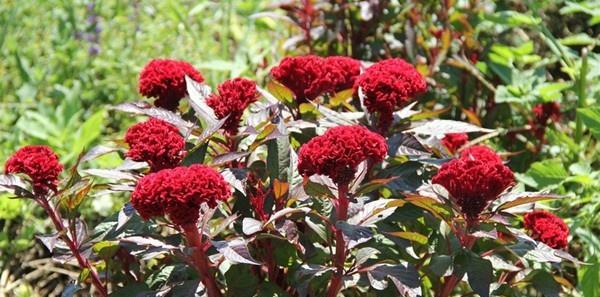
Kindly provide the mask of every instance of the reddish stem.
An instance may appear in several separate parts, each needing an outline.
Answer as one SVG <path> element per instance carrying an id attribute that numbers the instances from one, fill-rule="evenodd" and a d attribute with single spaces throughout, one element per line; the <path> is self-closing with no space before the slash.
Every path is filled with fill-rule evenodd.
<path id="1" fill-rule="evenodd" d="M 336 297 L 342 286 L 342 280 L 344 272 L 344 266 L 346 255 L 346 247 L 345 242 L 341 228 L 335 228 L 336 244 L 336 249 L 334 259 L 334 264 L 338 270 L 333 274 L 327 294 L 328 297 Z M 348 183 L 338 185 L 338 199 L 334 203 L 336 210 L 336 221 L 347 221 L 349 201 L 347 197 L 348 187 Z"/>
<path id="2" fill-rule="evenodd" d="M 197 270 L 200 275 L 201 280 L 206 289 L 208 297 L 221 297 L 221 292 L 218 287 L 214 275 L 210 271 L 210 266 L 208 258 L 205 252 L 206 245 L 202 242 L 202 238 L 196 225 L 197 224 L 189 224 L 181 226 L 189 246 L 194 248 L 193 251 L 192 257 Z"/>
<path id="3" fill-rule="evenodd" d="M 91 280 L 93 285 L 98 291 L 101 296 L 105 297 L 108 295 L 106 287 L 102 283 L 98 274 L 95 268 L 81 253 L 78 246 L 78 243 L 74 242 L 68 235 L 69 230 L 65 228 L 63 221 L 59 213 L 45 197 L 38 197 L 36 200 L 46 212 L 52 221 L 60 237 L 67 245 L 75 257 L 79 265 L 83 269 L 89 269 Z"/>

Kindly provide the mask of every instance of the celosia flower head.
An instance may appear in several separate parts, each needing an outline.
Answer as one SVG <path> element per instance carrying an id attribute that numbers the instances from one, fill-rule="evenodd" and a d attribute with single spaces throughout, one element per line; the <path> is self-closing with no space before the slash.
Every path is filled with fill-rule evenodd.
<path id="1" fill-rule="evenodd" d="M 386 131 L 393 119 L 393 111 L 404 106 L 408 103 L 417 95 L 425 91 L 427 86 L 425 80 L 415 68 L 404 60 L 397 58 L 385 60 L 378 62 L 367 68 L 365 72 L 359 76 L 355 84 L 355 88 L 360 88 L 364 97 L 364 103 L 370 113 L 379 113 L 379 128 Z"/>
<path id="2" fill-rule="evenodd" d="M 325 62 L 330 69 L 331 67 L 333 81 L 332 86 L 332 90 L 328 90 L 331 92 L 337 92 L 353 88 L 354 85 L 357 78 L 360 74 L 360 68 L 361 66 L 359 61 L 349 57 L 341 56 L 331 56 L 325 58 Z"/>
<path id="3" fill-rule="evenodd" d="M 271 69 L 271 76 L 277 81 L 285 86 L 293 92 L 298 103 L 306 102 L 312 100 L 321 95 L 334 89 L 334 74 L 331 69 L 327 64 L 324 58 L 312 55 L 305 56 L 286 57 L 281 61 L 279 65 Z"/>
<path id="4" fill-rule="evenodd" d="M 64 167 L 59 162 L 58 156 L 48 147 L 40 145 L 31 145 L 20 148 L 5 162 L 5 173 L 11 174 L 21 173 L 27 175 L 32 181 L 33 185 L 33 189 L 36 194 L 44 195 L 50 190 L 57 191 L 58 177 Z"/>
<path id="5" fill-rule="evenodd" d="M 178 167 L 171 169 L 166 169 L 147 175 L 140 179 L 131 196 L 131 204 L 144 219 L 166 215 L 173 223 L 178 225 L 195 224 L 198 220 L 201 203 L 206 203 L 211 207 L 215 207 L 218 201 L 226 200 L 232 193 L 229 186 L 220 173 L 205 165 L 196 164 L 189 167 Z"/>
<path id="6" fill-rule="evenodd" d="M 545 132 L 546 127 L 550 120 L 554 122 L 558 122 L 561 117 L 560 104 L 557 102 L 547 102 L 549 103 L 538 104 L 533 107 L 532 111 L 534 118 L 530 122 L 531 127 L 532 125 L 532 130 L 537 139 L 543 139 Z"/>
<path id="7" fill-rule="evenodd" d="M 534 211 L 526 214 L 524 217 L 524 222 L 525 228 L 529 230 L 534 238 L 555 249 L 565 249 L 568 245 L 568 240 L 569 230 L 567 226 L 561 218 L 547 211 Z"/>
<path id="8" fill-rule="evenodd" d="M 162 120 L 152 118 L 146 121 L 136 124 L 130 127 L 126 132 L 125 139 L 129 146 L 128 157 L 135 161 L 146 162 L 148 163 L 152 171 L 158 171 L 162 169 L 176 167 L 181 161 L 185 154 L 184 148 L 185 144 L 184 138 L 180 134 L 178 129 L 174 126 Z"/>
<path id="9" fill-rule="evenodd" d="M 548 120 L 550 119 L 553 121 L 559 121 L 561 116 L 560 105 L 558 102 L 547 102 L 549 103 L 538 104 L 533 107 L 532 111 L 535 117 L 535 120 L 537 124 L 543 125 L 547 124 Z"/>
<path id="10" fill-rule="evenodd" d="M 220 119 L 229 116 L 223 125 L 223 129 L 230 134 L 236 134 L 239 126 L 239 123 L 244 111 L 249 105 L 257 100 L 257 94 L 256 83 L 251 80 L 243 78 L 236 78 L 226 81 L 218 86 L 218 94 L 213 94 L 208 98 L 206 102 L 214 111 L 216 116 Z"/>
<path id="11" fill-rule="evenodd" d="M 481 145 L 476 145 L 467 148 L 461 152 L 461 158 L 470 159 L 474 159 L 492 163 L 503 163 L 503 162 L 499 155 L 487 146 Z"/>
<path id="12" fill-rule="evenodd" d="M 387 154 L 387 145 L 384 138 L 378 134 L 371 132 L 367 128 L 360 126 L 339 126 L 327 130 L 325 134 L 315 137 L 301 147 L 299 154 L 299 158 L 298 169 L 302 175 L 307 176 L 318 174 L 327 175 L 335 182 L 339 184 L 348 183 L 354 176 L 357 166 L 362 162 L 366 160 L 373 162 L 381 162 Z"/>
<path id="13" fill-rule="evenodd" d="M 514 175 L 512 171 L 500 161 L 484 154 L 464 154 L 459 158 L 443 164 L 438 173 L 432 178 L 432 183 L 444 186 L 449 193 L 451 197 L 461 209 L 462 212 L 469 223 L 475 222 L 479 218 L 479 214 L 493 201 L 510 186 L 514 183 Z"/>
<path id="14" fill-rule="evenodd" d="M 153 104 L 158 107 L 173 111 L 177 109 L 180 99 L 184 98 L 187 94 L 185 78 L 186 75 L 195 81 L 200 82 L 204 81 L 202 75 L 190 64 L 184 61 L 173 60 L 169 59 L 152 59 L 142 70 L 139 79 L 139 92 L 144 96 L 150 98 L 158 98 Z"/>
<path id="15" fill-rule="evenodd" d="M 450 153 L 452 153 L 456 152 L 456 151 L 467 143 L 469 139 L 467 134 L 465 133 L 449 133 L 444 136 L 441 141 L 443 145 L 447 148 Z"/>

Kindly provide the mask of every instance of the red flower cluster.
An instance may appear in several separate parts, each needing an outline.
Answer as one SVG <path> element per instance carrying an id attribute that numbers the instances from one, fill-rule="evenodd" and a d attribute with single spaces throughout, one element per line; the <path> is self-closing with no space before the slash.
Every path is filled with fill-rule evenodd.
<path id="1" fill-rule="evenodd" d="M 534 211 L 526 214 L 524 217 L 525 228 L 531 231 L 532 237 L 542 242 L 555 249 L 562 249 L 568 247 L 568 240 L 569 230 L 566 224 L 562 220 L 561 218 L 547 211 Z"/>
<path id="2" fill-rule="evenodd" d="M 172 222 L 178 225 L 195 224 L 199 217 L 199 209 L 201 204 L 205 202 L 211 207 L 215 207 L 218 201 L 226 200 L 230 196 L 231 192 L 229 185 L 219 173 L 208 166 L 195 164 L 189 167 L 178 167 L 171 169 L 166 169 L 147 175 L 140 179 L 131 197 L 131 204 L 137 210 L 141 217 L 147 220 L 153 217 L 167 215 Z"/>
<path id="3" fill-rule="evenodd" d="M 533 107 L 532 112 L 534 114 L 534 118 L 530 122 L 531 127 L 532 125 L 532 130 L 537 139 L 543 139 L 545 133 L 545 129 L 548 124 L 549 120 L 556 122 L 560 120 L 561 116 L 560 105 L 558 102 L 550 102 L 548 103 L 538 104 Z"/>
<path id="4" fill-rule="evenodd" d="M 213 94 L 207 99 L 206 103 L 214 110 L 217 117 L 221 119 L 229 115 L 223 126 L 226 132 L 232 135 L 237 133 L 239 123 L 244 111 L 249 105 L 257 100 L 257 94 L 256 83 L 251 80 L 243 78 L 237 78 L 226 81 L 218 86 L 218 94 Z"/>
<path id="5" fill-rule="evenodd" d="M 271 71 L 271 76 L 276 80 L 291 90 L 300 104 L 314 99 L 320 95 L 327 93 L 334 93 L 352 87 L 356 78 L 360 72 L 360 63 L 353 59 L 346 57 L 332 57 L 324 58 L 312 55 L 307 56 L 287 57 L 282 60 L 278 66 L 274 67 Z"/>
<path id="6" fill-rule="evenodd" d="M 336 183 L 341 184 L 350 182 L 354 176 L 357 166 L 362 162 L 366 160 L 373 162 L 381 162 L 387 153 L 387 145 L 384 138 L 378 134 L 371 132 L 367 128 L 360 126 L 340 126 L 329 129 L 324 135 L 315 137 L 301 147 L 299 154 L 299 159 L 298 168 L 301 174 L 307 176 L 318 174 L 327 175 Z"/>
<path id="7" fill-rule="evenodd" d="M 396 58 L 381 61 L 370 66 L 363 74 L 358 77 L 355 86 L 356 89 L 360 88 L 364 96 L 364 103 L 370 113 L 379 113 L 379 127 L 383 132 L 390 126 L 393 119 L 393 112 L 397 107 L 401 107 L 407 104 L 413 98 L 426 90 L 427 85 L 424 79 L 414 67 L 402 59 Z"/>
<path id="8" fill-rule="evenodd" d="M 184 61 L 173 60 L 169 59 L 152 59 L 142 70 L 139 79 L 139 92 L 144 96 L 158 99 L 153 103 L 158 107 L 173 111 L 177 109 L 180 99 L 186 96 L 187 90 L 185 80 L 186 75 L 195 81 L 200 82 L 204 81 L 202 75 L 190 64 Z"/>
<path id="9" fill-rule="evenodd" d="M 50 189 L 56 192 L 58 183 L 58 177 L 64 167 L 59 162 L 58 156 L 47 146 L 35 145 L 30 145 L 21 148 L 8 159 L 5 164 L 5 172 L 8 174 L 22 173 L 30 177 L 33 183 L 33 189 L 36 194 L 43 195 Z"/>
<path id="10" fill-rule="evenodd" d="M 332 69 L 333 73 L 332 77 L 333 77 L 332 89 L 329 90 L 330 93 L 334 93 L 353 88 L 356 80 L 360 74 L 360 70 L 361 66 L 359 61 L 349 57 L 341 56 L 331 56 L 325 58 L 325 63 Z"/>
<path id="11" fill-rule="evenodd" d="M 460 207 L 468 222 L 473 224 L 478 218 L 480 213 L 507 188 L 514 183 L 514 175 L 512 171 L 502 163 L 500 158 L 491 150 L 483 146 L 479 146 L 463 151 L 460 157 L 444 164 L 436 175 L 432 178 L 432 183 L 444 186 L 454 200 Z"/>
<path id="12" fill-rule="evenodd" d="M 499 155 L 495 152 L 486 146 L 482 145 L 475 145 L 477 146 L 472 146 L 466 149 L 461 152 L 461 158 L 475 159 L 491 163 L 503 163 L 503 162 Z"/>
<path id="13" fill-rule="evenodd" d="M 448 150 L 452 154 L 467 143 L 469 139 L 467 134 L 465 133 L 449 133 L 444 136 L 441 141 L 442 143 Z"/>
<path id="14" fill-rule="evenodd" d="M 126 155 L 135 161 L 144 161 L 148 163 L 152 171 L 155 172 L 167 168 L 172 168 L 178 165 L 184 157 L 185 153 L 184 148 L 185 142 L 178 129 L 174 126 L 162 120 L 152 118 L 146 121 L 136 124 L 130 127 L 126 132 L 125 139 L 130 148 Z"/>

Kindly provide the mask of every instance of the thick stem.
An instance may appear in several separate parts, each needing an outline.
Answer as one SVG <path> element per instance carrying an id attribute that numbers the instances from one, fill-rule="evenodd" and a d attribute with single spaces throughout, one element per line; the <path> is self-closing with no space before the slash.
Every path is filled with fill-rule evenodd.
<path id="1" fill-rule="evenodd" d="M 327 294 L 328 297 L 336 297 L 342 286 L 342 280 L 344 272 L 344 266 L 346 255 L 346 245 L 341 228 L 335 228 L 336 248 L 334 259 L 334 263 L 337 269 L 332 278 L 329 287 Z M 347 197 L 348 188 L 348 184 L 338 184 L 338 198 L 335 204 L 336 210 L 336 221 L 347 221 L 349 201 Z"/>
<path id="2" fill-rule="evenodd" d="M 209 297 L 220 297 L 221 293 L 218 287 L 214 275 L 210 271 L 210 267 L 208 258 L 205 254 L 205 246 L 202 242 L 202 239 L 196 224 L 189 224 L 181 226 L 189 246 L 194 248 L 193 255 L 193 260 L 202 282 L 205 287 Z"/>
<path id="3" fill-rule="evenodd" d="M 44 209 L 53 223 L 60 237 L 66 244 L 75 257 L 80 267 L 84 269 L 88 269 L 90 272 L 90 277 L 93 285 L 98 291 L 100 295 L 104 297 L 108 295 L 106 287 L 102 283 L 98 274 L 95 268 L 81 253 L 77 243 L 72 240 L 68 235 L 68 231 L 65 227 L 59 213 L 45 197 L 40 197 L 36 199 L 38 202 Z"/>

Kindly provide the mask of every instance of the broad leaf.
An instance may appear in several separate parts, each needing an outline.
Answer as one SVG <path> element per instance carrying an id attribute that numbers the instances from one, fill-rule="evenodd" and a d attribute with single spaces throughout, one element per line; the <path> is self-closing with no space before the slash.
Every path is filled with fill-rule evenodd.
<path id="1" fill-rule="evenodd" d="M 217 119 L 215 115 L 213 110 L 206 103 L 206 99 L 211 93 L 210 87 L 205 84 L 197 82 L 192 79 L 186 75 L 185 78 L 187 91 L 189 95 L 189 99 L 190 105 L 194 110 L 196 114 L 200 119 L 204 121 L 206 125 L 210 127 L 216 125 Z"/>
<path id="2" fill-rule="evenodd" d="M 412 133 L 419 135 L 430 135 L 437 136 L 441 138 L 446 134 L 453 133 L 460 133 L 483 132 L 487 133 L 495 131 L 491 129 L 488 129 L 473 125 L 468 123 L 450 120 L 435 120 L 424 122 L 414 123 L 415 127 L 411 129 L 406 131 Z"/>
<path id="3" fill-rule="evenodd" d="M 235 239 L 226 241 L 214 241 L 212 242 L 216 249 L 228 260 L 233 263 L 240 263 L 254 265 L 260 265 L 262 264 L 253 259 L 247 247 L 247 243 L 244 239 L 240 238 Z"/>
<path id="4" fill-rule="evenodd" d="M 346 241 L 346 245 L 348 249 L 351 249 L 358 245 L 366 242 L 370 240 L 374 235 L 373 231 L 369 228 L 362 226 L 353 225 L 349 224 L 344 221 L 338 221 L 336 224 L 336 228 L 341 229 L 344 236 L 344 240 Z"/>
<path id="5" fill-rule="evenodd" d="M 392 280 L 401 296 L 415 297 L 423 295 L 420 288 L 421 282 L 418 271 L 416 269 L 413 264 L 399 264 L 395 265 L 389 264 L 378 264 L 373 266 L 368 270 L 367 275 L 372 288 L 379 290 L 384 290 L 388 285 L 388 280 Z"/>
<path id="6" fill-rule="evenodd" d="M 499 211 L 508 209 L 525 204 L 541 201 L 559 199 L 565 197 L 561 196 L 542 192 L 524 192 L 522 193 L 511 193 L 504 195 L 500 197 L 496 207 L 495 207 L 494 211 Z"/>

